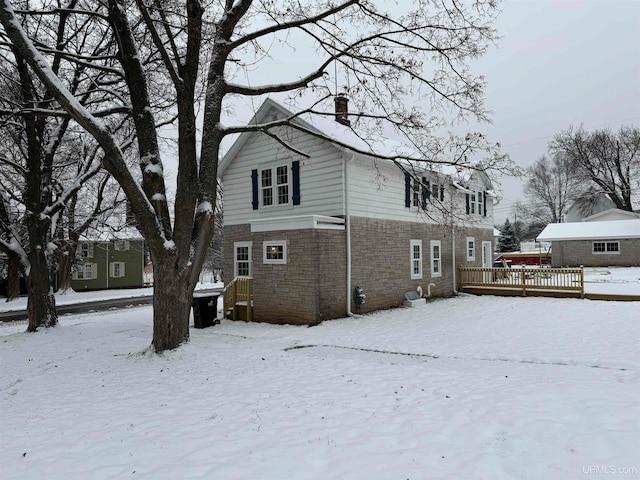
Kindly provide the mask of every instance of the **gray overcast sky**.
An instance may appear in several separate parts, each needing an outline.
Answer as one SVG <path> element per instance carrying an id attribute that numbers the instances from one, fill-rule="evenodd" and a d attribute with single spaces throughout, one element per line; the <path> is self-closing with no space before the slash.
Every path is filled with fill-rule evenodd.
<path id="1" fill-rule="evenodd" d="M 586 129 L 603 128 L 618 129 L 621 125 L 640 124 L 640 0 L 507 0 L 501 4 L 502 13 L 496 25 L 502 38 L 500 44 L 489 51 L 474 67 L 474 72 L 486 75 L 488 83 L 486 105 L 493 113 L 493 125 L 480 127 L 503 145 L 503 149 L 519 165 L 528 166 L 545 153 L 547 144 L 553 135 L 566 129 L 571 125 L 583 125 Z M 508 214 L 512 221 L 511 204 L 521 197 L 521 182 L 511 179 L 502 179 L 502 189 L 505 198 L 496 210 L 496 223 L 502 223 Z"/>
<path id="2" fill-rule="evenodd" d="M 640 124 L 640 0 L 503 0 L 500 5 L 502 12 L 496 24 L 501 41 L 471 66 L 472 73 L 485 75 L 487 80 L 486 107 L 493 112 L 493 124 L 469 125 L 454 129 L 478 130 L 486 133 L 491 141 L 498 142 L 517 164 L 527 167 L 545 153 L 547 144 L 554 135 L 570 127 L 583 125 L 586 129 L 605 128 L 618 129 L 621 125 Z M 299 44 L 296 52 L 289 51 L 275 62 L 261 62 L 255 71 L 257 83 L 274 82 L 285 73 L 285 78 L 290 78 L 290 69 L 307 71 L 317 67 L 315 57 Z M 514 202 L 522 198 L 522 181 L 509 177 L 500 179 L 504 198 L 496 210 L 496 224 L 502 224 L 508 215 L 513 220 L 511 209 Z M 238 103 L 236 112 L 240 123 L 246 122 L 262 101 L 259 97 L 244 109 Z"/>

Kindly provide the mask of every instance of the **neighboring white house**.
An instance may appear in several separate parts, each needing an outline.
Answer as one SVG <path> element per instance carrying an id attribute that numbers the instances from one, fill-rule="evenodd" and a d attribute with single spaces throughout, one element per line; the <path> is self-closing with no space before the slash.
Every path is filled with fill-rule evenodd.
<path id="1" fill-rule="evenodd" d="M 627 220 L 636 219 L 640 218 L 640 214 L 633 212 L 622 210 L 615 208 L 609 209 L 584 218 L 581 220 L 584 222 L 602 221 L 623 220 Z"/>
<path id="2" fill-rule="evenodd" d="M 552 242 L 552 265 L 556 267 L 563 266 L 640 266 L 640 218 L 620 220 L 592 220 L 580 222 L 549 224 L 538 236 L 537 241 Z"/>
<path id="3" fill-rule="evenodd" d="M 402 168 L 390 161 L 376 159 L 373 154 L 386 154 L 406 148 L 392 140 L 381 140 L 372 148 L 351 129 L 345 116 L 342 122 L 299 116 L 294 121 L 301 128 L 281 127 L 280 136 L 289 148 L 267 135 L 257 132 L 241 134 L 223 158 L 218 171 L 224 186 L 224 279 L 227 284 L 236 277 L 253 277 L 254 319 L 277 323 L 316 324 L 326 319 L 344 317 L 353 311 L 364 312 L 401 305 L 406 291 L 421 288 L 437 296 L 451 296 L 455 290 L 455 270 L 457 266 L 492 266 L 494 192 L 490 181 L 484 173 L 452 169 L 437 171 L 424 170 L 420 165 L 403 164 Z M 293 112 L 269 98 L 259 109 L 251 123 L 261 123 L 290 117 Z M 365 303 L 356 302 L 353 294 L 357 286 L 366 297 Z M 355 153 L 346 145 L 372 154 Z M 321 133 L 334 141 L 319 138 L 313 133 Z"/>
<path id="4" fill-rule="evenodd" d="M 634 211 L 632 212 L 618 209 L 613 201 L 605 193 L 601 193 L 592 201 L 587 203 L 581 202 L 574 202 L 567 210 L 565 216 L 565 222 L 570 223 L 574 222 L 589 221 L 622 220 L 632 218 L 640 218 L 639 209 L 640 211 L 640 191 L 632 189 L 631 196 L 631 205 Z"/>
<path id="5" fill-rule="evenodd" d="M 605 194 L 601 193 L 592 201 L 586 204 L 583 202 L 575 202 L 569 206 L 565 214 L 565 222 L 570 223 L 583 221 L 583 219 L 595 214 L 612 209 L 616 207 L 615 203 Z"/>

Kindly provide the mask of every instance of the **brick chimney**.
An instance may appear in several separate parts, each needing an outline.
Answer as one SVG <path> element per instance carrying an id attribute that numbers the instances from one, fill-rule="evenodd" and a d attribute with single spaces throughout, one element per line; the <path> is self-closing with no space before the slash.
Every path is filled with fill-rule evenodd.
<path id="1" fill-rule="evenodd" d="M 335 114 L 336 112 L 335 120 L 340 123 L 346 126 L 350 126 L 350 121 L 348 118 L 348 98 L 343 93 L 339 93 L 334 99 L 335 105 Z"/>

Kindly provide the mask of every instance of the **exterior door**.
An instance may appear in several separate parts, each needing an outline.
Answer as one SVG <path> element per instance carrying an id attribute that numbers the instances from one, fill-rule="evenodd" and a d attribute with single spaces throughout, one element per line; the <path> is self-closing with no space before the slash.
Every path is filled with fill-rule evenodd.
<path id="1" fill-rule="evenodd" d="M 492 242 L 488 241 L 482 241 L 482 268 L 490 268 L 493 266 L 492 251 Z M 492 274 L 489 272 L 483 274 L 483 283 L 490 283 L 492 280 Z"/>

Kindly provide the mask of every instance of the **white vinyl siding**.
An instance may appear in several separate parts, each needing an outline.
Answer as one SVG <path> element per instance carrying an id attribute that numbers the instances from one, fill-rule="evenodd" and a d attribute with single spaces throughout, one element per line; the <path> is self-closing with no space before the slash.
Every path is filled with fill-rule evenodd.
<path id="1" fill-rule="evenodd" d="M 225 170 L 222 178 L 224 186 L 224 225 L 245 224 L 256 218 L 280 217 L 286 215 L 315 215 L 338 216 L 344 215 L 343 172 L 342 152 L 334 146 L 309 135 L 298 132 L 287 133 L 287 141 L 291 141 L 297 148 L 309 154 L 310 158 L 303 158 L 294 154 L 274 140 L 257 132 L 248 140 Z M 262 208 L 262 198 L 260 170 L 264 168 L 281 166 L 288 165 L 288 189 L 289 203 L 286 210 L 277 207 L 277 198 L 274 197 L 276 207 L 253 210 L 251 201 L 252 197 L 251 170 L 258 169 L 259 204 Z M 292 184 L 291 163 L 296 160 L 300 160 L 300 205 L 291 206 Z"/>
<path id="2" fill-rule="evenodd" d="M 310 215 L 345 216 L 344 163 L 346 159 L 347 166 L 349 214 L 353 217 L 370 218 L 418 223 L 436 224 L 444 221 L 437 208 L 428 205 L 428 216 L 420 208 L 405 208 L 405 183 L 404 172 L 391 162 L 372 158 L 364 158 L 342 151 L 330 143 L 302 132 L 288 131 L 285 135 L 289 143 L 311 156 L 307 159 L 293 153 L 271 138 L 259 133 L 252 134 L 226 168 L 222 177 L 224 188 L 224 225 L 246 224 L 255 219 Z M 296 160 L 300 162 L 300 205 L 290 205 L 261 208 L 262 196 L 260 170 L 287 164 L 291 178 L 291 163 Z M 461 217 L 465 212 L 465 192 L 452 186 L 449 178 L 425 175 L 430 185 L 437 185 L 438 193 L 442 192 L 441 185 L 448 192 L 442 206 Z M 254 210 L 252 204 L 252 186 L 251 173 L 255 168 L 258 175 L 257 181 L 259 209 Z M 471 219 L 475 225 L 493 228 L 493 218 L 476 215 Z M 471 188 L 477 191 L 486 188 L 479 180 Z M 293 187 L 289 178 L 290 196 Z"/>
<path id="3" fill-rule="evenodd" d="M 420 208 L 416 208 L 413 188 L 410 197 L 412 208 L 405 208 L 405 173 L 392 163 L 379 160 L 368 159 L 350 162 L 348 175 L 349 185 L 349 207 L 351 216 L 399 221 L 433 224 L 440 220 L 440 216 L 437 210 L 428 206 L 429 215 L 425 214 Z M 422 195 L 421 191 L 417 196 L 418 206 L 422 201 Z M 414 183 L 412 178 L 412 188 Z"/>
<path id="4" fill-rule="evenodd" d="M 410 240 L 410 263 L 411 279 L 423 279 L 422 258 L 422 240 Z"/>

